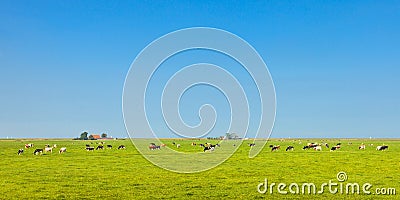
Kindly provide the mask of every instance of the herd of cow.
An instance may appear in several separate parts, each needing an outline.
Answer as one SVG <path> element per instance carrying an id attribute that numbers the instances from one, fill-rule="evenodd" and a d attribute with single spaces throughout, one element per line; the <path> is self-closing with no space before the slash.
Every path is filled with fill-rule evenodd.
<path id="1" fill-rule="evenodd" d="M 330 147 L 328 143 L 318 144 L 320 143 L 308 143 L 307 145 L 303 146 L 302 150 L 308 150 L 312 149 L 316 151 L 322 151 L 322 146 L 324 146 L 331 151 L 335 151 L 341 149 L 341 143 L 338 143 L 334 146 Z M 206 143 L 197 145 L 194 141 L 191 145 L 196 146 L 202 147 L 203 152 L 211 151 L 210 152 L 214 151 L 216 147 L 220 147 L 220 144 L 216 144 Z M 47 143 L 43 149 L 35 149 L 33 153 L 35 155 L 39 155 L 45 153 L 43 152 L 48 152 L 52 153 L 53 149 L 57 148 L 57 144 L 51 146 Z M 104 142 L 100 142 L 96 148 L 86 144 L 85 151 L 104 150 Z M 151 150 L 160 150 L 161 148 L 166 146 L 166 144 L 157 145 L 154 143 L 150 143 L 149 148 Z M 272 152 L 279 150 L 281 146 L 279 145 L 269 145 Z M 381 146 L 377 146 L 376 150 L 383 151 L 388 149 L 388 145 L 383 145 Z M 61 154 L 67 151 L 67 147 L 61 147 L 58 152 Z M 358 148 L 360 150 L 366 150 L 366 145 L 362 143 Z M 26 150 L 35 146 L 31 143 L 25 145 Z M 294 151 L 294 146 L 288 146 L 285 151 Z M 24 149 L 18 149 L 18 155 L 24 154 Z M 124 149 L 127 148 L 123 145 L 119 145 L 117 149 Z M 178 148 L 182 146 L 174 142 L 171 143 Z M 111 145 L 106 145 L 107 149 L 111 149 L 114 147 Z M 251 147 L 255 146 L 255 143 L 251 143 L 247 146 Z M 370 145 L 373 146 L 373 144 Z"/>
<path id="2" fill-rule="evenodd" d="M 335 151 L 340 149 L 341 147 L 341 143 L 338 143 L 334 146 L 330 147 L 328 143 L 318 144 L 320 143 L 309 143 L 305 146 L 303 146 L 302 150 L 307 150 L 312 149 L 316 151 L 322 151 L 322 146 L 324 146 L 331 151 Z M 376 150 L 381 151 L 387 150 L 389 146 L 385 145 L 381 145 L 383 146 L 377 146 Z M 280 149 L 280 145 L 271 145 L 268 147 L 270 147 L 272 152 Z M 364 150 L 366 149 L 366 145 L 362 143 L 358 148 L 360 150 Z M 294 150 L 294 146 L 288 146 L 286 149 L 286 151 L 292 151 Z M 254 146 L 255 144 L 253 143 L 251 144 L 248 145 L 250 146 Z M 370 145 L 373 146 L 373 144 Z"/>
<path id="3" fill-rule="evenodd" d="M 46 144 L 44 148 L 38 148 L 33 151 L 33 154 L 36 155 L 40 155 L 47 152 L 53 153 L 53 149 L 57 148 L 57 146 L 55 143 L 52 147 L 48 144 Z M 98 146 L 95 148 L 96 147 L 92 147 L 88 144 L 86 144 L 85 150 L 90 151 L 99 150 L 103 150 L 104 148 L 103 143 L 104 145 L 104 142 L 100 142 Z M 59 154 L 65 153 L 67 149 L 66 147 L 61 147 L 58 152 L 59 152 Z M 34 147 L 34 144 L 32 143 L 28 143 L 30 144 L 25 144 L 25 149 L 28 149 Z M 20 155 L 23 153 L 24 153 L 24 149 L 22 148 L 18 150 L 17 154 Z M 126 149 L 125 145 L 121 145 L 117 148 L 120 149 Z M 107 148 L 112 149 L 112 145 L 107 145 Z"/>
<path id="4" fill-rule="evenodd" d="M 207 143 L 197 145 L 197 143 L 193 142 L 192 141 L 191 146 L 197 146 L 202 147 L 203 151 L 203 152 L 210 151 L 214 151 L 216 147 L 220 147 L 220 144 L 214 144 L 216 145 L 206 142 Z M 166 144 L 157 145 L 154 143 L 150 143 L 149 148 L 151 150 L 160 150 L 161 148 L 166 146 Z M 174 143 L 176 142 L 172 142 L 172 145 L 178 147 L 176 148 L 180 148 L 182 146 L 179 144 Z"/>

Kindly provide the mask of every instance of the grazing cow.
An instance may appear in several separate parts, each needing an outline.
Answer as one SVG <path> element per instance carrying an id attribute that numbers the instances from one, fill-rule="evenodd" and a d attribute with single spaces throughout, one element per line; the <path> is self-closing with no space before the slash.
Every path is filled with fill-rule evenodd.
<path id="1" fill-rule="evenodd" d="M 47 147 L 43 150 L 46 152 L 48 152 L 52 153 L 52 148 L 51 147 Z"/>
<path id="2" fill-rule="evenodd" d="M 104 148 L 104 146 L 100 145 L 96 147 L 96 150 L 103 150 Z"/>
<path id="3" fill-rule="evenodd" d="M 294 149 L 294 147 L 292 146 L 288 146 L 286 149 L 286 151 L 293 151 Z"/>
<path id="4" fill-rule="evenodd" d="M 179 144 L 177 144 L 176 147 L 179 148 L 182 146 Z"/>
<path id="5" fill-rule="evenodd" d="M 53 148 L 57 148 L 57 145 L 55 144 L 54 143 Z"/>
<path id="6" fill-rule="evenodd" d="M 314 150 L 318 151 L 322 151 L 322 147 L 321 146 L 317 146 L 313 148 L 315 149 Z"/>
<path id="7" fill-rule="evenodd" d="M 28 143 L 30 144 L 25 144 L 25 148 L 28 149 L 29 149 L 29 148 L 34 146 L 33 143 Z"/>
<path id="8" fill-rule="evenodd" d="M 342 143 L 337 143 L 337 146 L 340 146 L 341 144 Z"/>
<path id="9" fill-rule="evenodd" d="M 388 146 L 386 145 L 382 145 L 384 146 L 377 146 L 376 150 L 381 151 L 387 150 L 388 148 Z"/>
<path id="10" fill-rule="evenodd" d="M 194 142 L 191 143 L 192 146 L 196 146 L 196 143 Z"/>
<path id="11" fill-rule="evenodd" d="M 18 151 L 18 155 L 21 155 L 24 151 L 24 149 L 19 149 Z"/>
<path id="12" fill-rule="evenodd" d="M 66 147 L 62 147 L 61 149 L 60 147 L 59 154 L 66 152 Z"/>
<path id="13" fill-rule="evenodd" d="M 359 150 L 365 150 L 366 147 L 365 144 L 362 143 L 359 147 Z"/>
<path id="14" fill-rule="evenodd" d="M 280 145 L 276 145 L 278 146 L 274 146 L 271 148 L 271 152 L 276 151 L 280 149 Z"/>
<path id="15" fill-rule="evenodd" d="M 88 144 L 86 144 L 86 147 L 90 147 L 90 145 Z"/>
<path id="16" fill-rule="evenodd" d="M 43 149 L 36 149 L 33 153 L 34 155 L 43 154 Z"/>
<path id="17" fill-rule="evenodd" d="M 309 149 L 309 146 L 304 146 L 302 149 L 304 150 Z"/>
<path id="18" fill-rule="evenodd" d="M 176 143 L 174 142 L 171 143 L 174 145 L 176 145 Z"/>
<path id="19" fill-rule="evenodd" d="M 107 145 L 107 148 L 112 149 L 112 145 Z"/>
<path id="20" fill-rule="evenodd" d="M 331 151 L 334 151 L 340 149 L 340 145 L 336 145 L 338 146 L 333 146 L 331 149 Z"/>
<path id="21" fill-rule="evenodd" d="M 152 142 L 149 146 L 149 149 L 152 150 L 157 150 L 155 149 L 160 150 L 160 146 L 156 145 L 153 143 Z"/>
<path id="22" fill-rule="evenodd" d="M 120 149 L 125 149 L 127 148 L 123 145 L 121 145 L 117 148 Z"/>
<path id="23" fill-rule="evenodd" d="M 249 147 L 251 147 L 255 146 L 255 143 L 251 143 L 250 142 Z"/>
<path id="24" fill-rule="evenodd" d="M 204 152 L 208 151 L 212 152 L 210 151 L 214 151 L 215 147 L 204 147 Z"/>
<path id="25" fill-rule="evenodd" d="M 93 147 L 86 147 L 86 150 L 89 151 L 94 151 L 95 148 Z"/>

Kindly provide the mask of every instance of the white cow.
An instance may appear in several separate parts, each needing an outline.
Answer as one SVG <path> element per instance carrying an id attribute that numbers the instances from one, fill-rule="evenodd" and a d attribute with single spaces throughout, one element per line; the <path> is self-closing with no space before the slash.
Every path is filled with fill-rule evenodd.
<path id="1" fill-rule="evenodd" d="M 318 145 L 319 146 L 314 147 L 314 150 L 318 151 L 322 151 L 322 147 Z"/>
<path id="2" fill-rule="evenodd" d="M 52 149 L 54 148 L 50 147 L 47 147 L 43 150 L 46 152 L 51 152 L 52 154 Z"/>
<path id="3" fill-rule="evenodd" d="M 66 147 L 61 147 L 63 148 L 60 148 L 59 152 L 60 154 L 66 152 Z"/>

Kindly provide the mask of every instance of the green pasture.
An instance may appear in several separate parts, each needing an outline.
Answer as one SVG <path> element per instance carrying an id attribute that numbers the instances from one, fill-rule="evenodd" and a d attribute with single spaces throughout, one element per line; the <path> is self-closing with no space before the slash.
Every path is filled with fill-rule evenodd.
<path id="1" fill-rule="evenodd" d="M 272 193 L 259 194 L 256 187 L 267 178 L 269 183 L 284 183 L 288 185 L 292 183 L 313 183 L 319 187 L 323 183 L 330 181 L 338 182 L 336 176 L 338 172 L 346 172 L 348 179 L 343 183 L 369 183 L 374 186 L 369 190 L 374 194 L 376 188 L 395 188 L 397 193 L 400 191 L 400 140 L 356 139 L 288 139 L 282 140 L 274 139 L 270 140 L 259 155 L 253 159 L 248 158 L 251 140 L 245 141 L 231 157 L 220 165 L 209 170 L 197 173 L 177 173 L 165 170 L 154 165 L 143 157 L 133 145 L 130 140 L 105 140 L 105 145 L 112 145 L 113 149 L 96 150 L 92 152 L 85 151 L 85 143 L 95 147 L 98 141 L 57 140 L 0 140 L 0 199 L 208 199 L 330 199 L 400 199 L 399 194 L 393 195 L 359 194 L 330 194 L 327 188 L 323 194 L 279 194 L 275 187 Z M 211 163 L 213 157 L 220 155 L 240 141 L 225 141 L 213 152 L 202 153 L 202 147 L 190 145 L 193 141 L 198 144 L 208 142 L 215 144 L 218 140 L 187 140 L 169 139 L 161 141 L 168 146 L 151 152 L 155 156 L 166 153 L 167 149 L 185 152 L 206 154 Z M 322 151 L 300 149 L 309 142 L 326 143 L 333 145 L 342 142 L 341 149 L 333 152 L 324 147 Z M 51 153 L 45 153 L 41 155 L 32 155 L 35 148 L 44 148 L 45 144 L 57 144 L 57 148 Z M 383 144 L 388 145 L 389 149 L 385 151 L 375 151 L 376 146 Z M 281 146 L 280 151 L 272 152 L 268 146 L 272 144 Z M 296 150 L 286 153 L 285 148 L 290 145 L 294 146 Z M 59 147 L 67 147 L 67 152 L 63 154 L 58 153 Z M 33 143 L 35 147 L 28 149 L 24 148 L 25 143 Z M 366 144 L 366 150 L 359 150 L 358 146 L 362 143 Z M 117 150 L 118 145 L 126 145 L 126 150 Z M 19 148 L 26 150 L 22 155 L 16 155 Z M 179 143 L 181 148 L 177 148 L 172 142 Z M 148 141 L 143 139 L 143 145 L 148 145 Z"/>

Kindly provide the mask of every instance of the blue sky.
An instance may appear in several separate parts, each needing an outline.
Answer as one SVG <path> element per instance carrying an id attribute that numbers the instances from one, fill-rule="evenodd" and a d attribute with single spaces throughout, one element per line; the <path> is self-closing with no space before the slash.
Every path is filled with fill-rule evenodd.
<path id="1" fill-rule="evenodd" d="M 114 137 L 127 137 L 122 115 L 122 92 L 125 77 L 133 60 L 143 48 L 158 37 L 179 29 L 199 26 L 219 28 L 234 33 L 249 42 L 259 53 L 266 63 L 274 81 L 277 98 L 277 116 L 272 137 L 399 137 L 400 106 L 400 1 L 260 1 L 256 2 L 238 1 L 145 1 L 121 2 L 107 1 L 0 1 L 0 137 L 76 137 L 83 131 L 94 133 L 105 132 Z M 197 109 L 183 103 L 184 111 L 181 116 L 187 117 L 188 124 L 196 124 L 196 119 Z M 214 95 L 220 99 L 218 92 L 210 90 L 206 95 Z M 198 99 L 194 87 L 193 98 Z M 208 57 L 201 54 L 195 58 Z M 227 109 L 222 105 L 221 112 Z M 223 98 L 217 102 L 223 104 Z"/>

